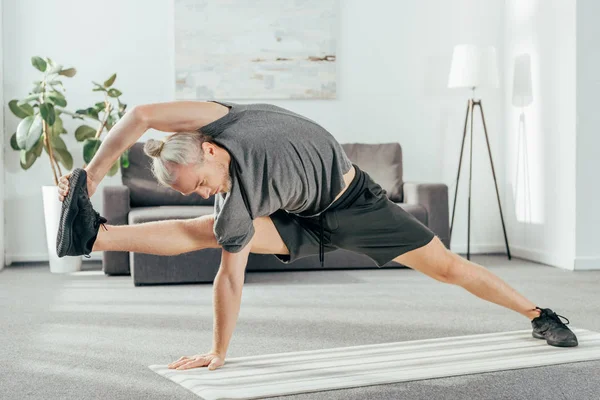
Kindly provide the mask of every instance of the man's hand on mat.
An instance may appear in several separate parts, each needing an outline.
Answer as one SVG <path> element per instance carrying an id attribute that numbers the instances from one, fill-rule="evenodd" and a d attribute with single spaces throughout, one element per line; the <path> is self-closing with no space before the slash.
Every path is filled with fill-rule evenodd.
<path id="1" fill-rule="evenodd" d="M 59 179 L 58 191 L 59 195 L 59 199 L 62 203 L 69 192 L 69 179 L 71 175 L 70 173 L 63 176 Z M 87 180 L 87 188 L 90 199 L 95 192 L 97 187 L 97 184 L 90 174 L 86 170 Z"/>
<path id="2" fill-rule="evenodd" d="M 209 353 L 201 355 L 195 355 L 190 357 L 184 356 L 178 360 L 168 365 L 168 368 L 171 369 L 183 370 L 188 369 L 208 366 L 208 370 L 213 370 L 220 367 L 224 364 L 224 357 L 223 357 L 217 353 Z"/>

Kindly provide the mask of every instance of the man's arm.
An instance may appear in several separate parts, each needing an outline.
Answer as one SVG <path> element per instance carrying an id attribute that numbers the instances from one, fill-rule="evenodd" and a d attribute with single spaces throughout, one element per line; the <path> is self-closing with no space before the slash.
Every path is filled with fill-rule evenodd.
<path id="1" fill-rule="evenodd" d="M 214 281 L 214 311 L 213 344 L 212 351 L 218 354 L 224 360 L 237 320 L 240 308 L 244 278 L 244 273 L 251 247 L 252 239 L 241 251 L 235 253 L 231 253 L 223 249 L 221 263 L 219 270 Z"/>
<path id="2" fill-rule="evenodd" d="M 126 113 L 111 130 L 103 141 L 96 154 L 86 169 L 88 175 L 94 182 L 99 183 L 124 151 L 131 147 L 149 128 L 167 132 L 194 131 L 218 119 L 227 114 L 228 108 L 217 103 L 193 101 L 175 101 L 177 102 L 159 103 L 136 106 Z"/>

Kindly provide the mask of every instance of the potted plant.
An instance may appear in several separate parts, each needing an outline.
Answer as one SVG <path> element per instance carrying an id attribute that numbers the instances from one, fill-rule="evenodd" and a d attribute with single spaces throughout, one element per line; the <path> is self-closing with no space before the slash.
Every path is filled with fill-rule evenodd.
<path id="1" fill-rule="evenodd" d="M 57 181 L 63 174 L 61 164 L 67 170 L 71 170 L 73 166 L 73 158 L 61 136 L 67 133 L 63 126 L 61 115 L 66 112 L 67 102 L 65 98 L 61 77 L 73 77 L 76 73 L 75 68 L 63 69 L 62 65 L 56 63 L 48 58 L 32 57 L 31 64 L 42 73 L 41 79 L 34 82 L 33 89 L 21 100 L 16 99 L 9 102 L 9 107 L 12 113 L 21 120 L 16 131 L 11 137 L 10 143 L 12 148 L 20 152 L 20 165 L 25 170 L 29 169 L 41 155 L 43 150 L 48 154 L 54 182 L 54 186 L 43 186 L 42 189 L 46 228 L 46 234 L 51 272 L 66 272 L 77 271 L 81 269 L 81 257 L 72 257 L 58 258 L 56 251 L 56 239 L 62 203 L 58 200 Z"/>

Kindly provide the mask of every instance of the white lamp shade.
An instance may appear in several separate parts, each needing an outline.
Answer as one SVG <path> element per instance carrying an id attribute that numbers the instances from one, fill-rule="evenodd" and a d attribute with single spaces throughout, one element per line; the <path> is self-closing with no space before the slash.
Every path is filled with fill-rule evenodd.
<path id="1" fill-rule="evenodd" d="M 499 80 L 496 53 L 494 46 L 488 46 L 484 47 L 480 46 L 463 44 L 455 46 L 453 54 L 451 68 L 448 83 L 448 88 L 459 88 L 492 87 L 497 88 L 499 85 Z"/>

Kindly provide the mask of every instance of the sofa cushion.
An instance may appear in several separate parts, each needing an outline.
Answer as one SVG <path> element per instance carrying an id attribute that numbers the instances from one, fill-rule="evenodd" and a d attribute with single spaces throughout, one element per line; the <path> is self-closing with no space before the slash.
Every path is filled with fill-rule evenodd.
<path id="1" fill-rule="evenodd" d="M 146 155 L 143 150 L 145 142 L 138 142 L 131 147 L 129 153 L 129 160 L 130 164 L 128 168 L 122 168 L 122 183 L 130 188 L 130 195 L 131 207 L 143 207 L 167 205 L 214 205 L 214 197 L 212 196 L 206 199 L 195 193 L 188 196 L 184 196 L 180 193 L 170 188 L 161 186 L 151 172 L 151 158 Z"/>
<path id="2" fill-rule="evenodd" d="M 402 186 L 402 151 L 399 143 L 366 144 L 362 143 L 347 143 L 342 145 L 349 159 L 361 169 L 367 172 L 375 182 L 379 184 L 386 192 L 389 199 L 395 202 L 399 202 L 403 201 Z"/>
<path id="3" fill-rule="evenodd" d="M 134 208 L 129 212 L 128 219 L 128 224 L 137 224 L 156 221 L 167 220 L 196 218 L 205 215 L 209 215 L 213 214 L 214 208 L 213 206 L 160 206 L 158 207 L 144 207 Z"/>

